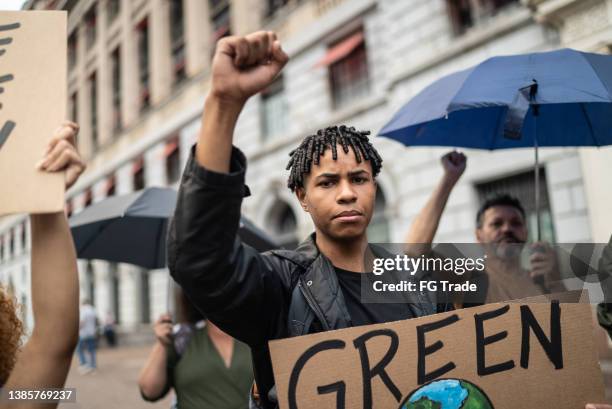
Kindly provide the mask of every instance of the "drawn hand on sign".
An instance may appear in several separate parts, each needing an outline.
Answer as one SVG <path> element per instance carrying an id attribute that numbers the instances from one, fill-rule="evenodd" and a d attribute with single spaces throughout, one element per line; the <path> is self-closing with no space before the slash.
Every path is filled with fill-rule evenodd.
<path id="1" fill-rule="evenodd" d="M 83 172 L 86 167 L 76 149 L 76 137 L 78 133 L 79 127 L 76 123 L 69 121 L 64 121 L 61 126 L 56 129 L 47 147 L 44 157 L 36 166 L 37 169 L 49 172 L 65 171 L 65 183 L 66 189 L 69 189 Z"/>
<path id="2" fill-rule="evenodd" d="M 0 129 L 0 150 L 12 132 L 16 125 L 15 121 L 6 120 Z M 20 27 L 20 23 L 11 23 L 13 24 L 0 25 L 0 32 L 15 30 Z M 0 94 L 2 94 L 4 90 L 1 85 L 3 83 L 8 82 L 13 80 L 14 78 L 12 74 L 5 74 L 0 76 Z M 12 37 L 2 37 L 1 38 L 2 34 L 0 34 L 0 46 L 8 45 L 12 43 Z M 6 51 L 4 48 L 0 48 L 0 57 L 4 55 Z M 0 109 L 2 109 L 2 105 L 0 102 Z"/>

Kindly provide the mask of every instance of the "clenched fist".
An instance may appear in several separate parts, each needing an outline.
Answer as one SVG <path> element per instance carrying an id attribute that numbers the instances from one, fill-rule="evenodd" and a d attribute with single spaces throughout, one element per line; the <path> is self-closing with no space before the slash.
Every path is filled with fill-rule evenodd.
<path id="1" fill-rule="evenodd" d="M 282 50 L 275 33 L 267 31 L 260 31 L 241 37 L 235 36 L 223 38 L 218 42 L 212 64 L 212 75 L 211 94 L 225 101 L 242 104 L 250 97 L 270 85 L 290 58 Z"/>
<path id="2" fill-rule="evenodd" d="M 455 151 L 452 151 L 442 156 L 441 161 L 444 170 L 444 174 L 446 178 L 450 180 L 454 183 L 456 183 L 466 169 L 467 159 L 463 153 Z"/>

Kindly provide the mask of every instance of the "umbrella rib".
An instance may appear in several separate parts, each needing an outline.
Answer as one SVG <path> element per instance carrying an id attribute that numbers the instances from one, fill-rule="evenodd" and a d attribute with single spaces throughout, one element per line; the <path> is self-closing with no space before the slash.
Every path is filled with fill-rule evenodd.
<path id="1" fill-rule="evenodd" d="M 84 244 L 77 249 L 77 255 L 82 251 L 84 252 L 86 249 L 88 247 L 97 239 L 99 235 L 109 227 L 114 221 L 112 222 L 106 223 L 101 226 L 101 228 L 97 229 L 96 234 L 91 236 L 91 238 Z"/>
<path id="2" fill-rule="evenodd" d="M 586 110 L 585 105 L 584 103 L 580 103 L 581 110 L 586 120 L 586 122 L 588 126 L 592 137 L 595 144 L 595 146 L 601 146 L 598 142 L 589 116 Z"/>

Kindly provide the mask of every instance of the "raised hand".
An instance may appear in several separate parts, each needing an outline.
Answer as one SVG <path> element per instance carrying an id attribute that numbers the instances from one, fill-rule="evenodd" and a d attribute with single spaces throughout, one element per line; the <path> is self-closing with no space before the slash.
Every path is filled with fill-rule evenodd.
<path id="1" fill-rule="evenodd" d="M 232 102 L 243 103 L 250 97 L 271 84 L 290 58 L 283 51 L 275 33 L 267 31 L 259 31 L 243 37 L 236 36 L 223 38 L 218 42 L 212 65 L 212 75 L 211 94 L 224 100 L 228 100 Z"/>
<path id="2" fill-rule="evenodd" d="M 467 159 L 463 153 L 455 151 L 451 151 L 446 154 L 441 158 L 441 162 L 444 169 L 445 178 L 449 179 L 453 182 L 455 182 L 459 179 L 466 169 Z"/>
<path id="3" fill-rule="evenodd" d="M 65 171 L 65 181 L 66 189 L 69 189 L 76 181 L 85 169 L 85 165 L 80 156 L 76 148 L 76 137 L 80 128 L 76 123 L 69 121 L 64 121 L 61 126 L 56 129 L 48 145 L 43 158 L 36 166 L 40 170 L 51 172 Z"/>
<path id="4" fill-rule="evenodd" d="M 171 318 L 169 314 L 162 314 L 155 323 L 153 327 L 155 335 L 159 342 L 165 345 L 169 345 L 172 341 L 172 322 Z"/>

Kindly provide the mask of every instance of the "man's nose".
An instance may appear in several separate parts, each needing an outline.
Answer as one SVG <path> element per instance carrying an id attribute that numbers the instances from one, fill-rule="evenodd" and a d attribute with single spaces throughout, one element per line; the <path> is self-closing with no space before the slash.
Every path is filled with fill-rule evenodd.
<path id="1" fill-rule="evenodd" d="M 353 202 L 357 199 L 357 195 L 351 184 L 346 181 L 341 181 L 339 185 L 339 189 L 337 199 L 337 203 L 349 203 Z"/>

